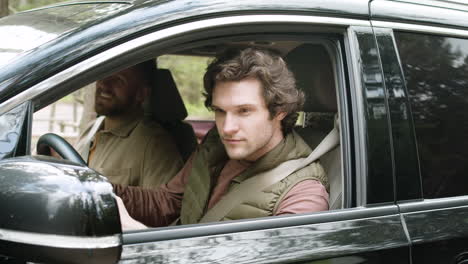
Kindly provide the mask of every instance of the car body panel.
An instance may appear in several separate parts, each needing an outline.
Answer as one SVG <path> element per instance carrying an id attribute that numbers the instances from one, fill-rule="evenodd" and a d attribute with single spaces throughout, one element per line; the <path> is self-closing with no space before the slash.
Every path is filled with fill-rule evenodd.
<path id="1" fill-rule="evenodd" d="M 113 4 L 86 5 L 82 4 L 77 6 L 66 6 L 59 8 L 41 10 L 37 10 L 33 12 L 25 12 L 10 16 L 5 17 L 0 20 L 0 34 L 5 36 L 0 44 L 0 67 L 7 65 L 13 59 L 17 60 L 22 59 L 19 55 L 25 53 L 58 38 L 63 38 L 63 35 L 69 34 L 77 30 L 87 24 L 98 21 L 113 14 L 121 11 L 127 5 Z"/>
<path id="2" fill-rule="evenodd" d="M 222 261 L 224 263 L 284 263 L 292 260 L 299 261 L 311 261 L 323 259 L 340 259 L 349 256 L 359 259 L 364 259 L 370 263 L 396 263 L 365 254 L 375 252 L 382 254 L 394 254 L 393 261 L 400 263 L 409 263 L 409 253 L 407 241 L 399 215 L 391 212 L 397 212 L 397 207 L 392 207 L 369 209 L 350 209 L 339 212 L 339 221 L 326 221 L 319 223 L 324 219 L 333 218 L 333 212 L 329 212 L 319 215 L 310 214 L 301 216 L 304 223 L 318 221 L 314 224 L 292 225 L 299 220 L 287 217 L 258 219 L 256 225 L 253 221 L 229 222 L 211 225 L 201 225 L 182 227 L 168 228 L 146 232 L 146 239 L 155 242 L 144 242 L 136 237 L 144 235 L 137 233 L 124 234 L 124 241 L 134 240 L 131 244 L 124 245 L 120 263 L 132 263 L 136 261 L 142 261 L 148 263 L 209 263 Z M 243 225 L 251 228 L 263 221 L 263 227 L 273 226 L 277 223 L 288 223 L 288 218 L 292 220 L 291 226 L 270 228 L 263 230 L 254 230 L 241 232 L 237 230 L 231 233 L 225 231 L 223 226 L 238 226 Z M 192 234 L 196 235 L 197 229 L 224 230 L 220 234 L 216 235 L 188 237 Z M 164 233 L 172 233 L 184 233 L 185 238 L 166 238 Z"/>
<path id="3" fill-rule="evenodd" d="M 367 161 L 366 168 L 368 177 L 361 189 L 365 189 L 366 197 L 365 204 L 394 202 L 394 192 L 393 155 L 391 147 L 391 140 L 388 131 L 388 126 L 389 122 L 387 108 L 387 99 L 377 47 L 372 29 L 365 27 L 359 28 L 354 28 L 356 37 L 356 49 L 355 53 L 359 55 L 359 60 L 360 78 L 362 90 L 360 92 L 363 99 L 363 108 L 367 132 L 360 135 L 365 137 L 360 140 L 366 144 Z"/>
<path id="4" fill-rule="evenodd" d="M 410 54 L 399 53 L 393 30 L 400 32 L 413 32 L 414 36 L 419 34 L 467 37 L 468 15 L 468 5 L 445 1 L 435 1 L 425 0 L 418 3 L 414 1 L 402 1 L 400 8 L 394 9 L 396 2 L 390 1 L 374 1 L 371 5 L 371 10 L 374 28 L 384 72 L 386 88 L 389 92 L 389 102 L 391 121 L 393 145 L 395 156 L 395 179 L 398 187 L 396 192 L 397 200 L 411 243 L 412 263 L 416 264 L 429 263 L 468 263 L 468 237 L 466 221 L 468 212 L 468 200 L 466 196 L 436 199 L 424 199 L 422 179 L 416 134 L 410 100 L 410 94 L 404 77 L 402 60 L 399 56 L 405 58 Z M 414 26 L 415 8 L 417 8 L 419 22 Z M 374 18 L 376 21 L 391 20 L 399 23 L 374 23 Z M 414 46 L 412 50 L 405 52 L 412 54 L 420 50 L 418 46 Z M 450 45 L 449 41 L 444 41 L 445 45 Z M 418 67 L 418 65 L 411 65 L 407 67 Z M 437 186 L 443 185 L 441 181 Z"/>
<path id="5" fill-rule="evenodd" d="M 466 196 L 458 198 L 448 198 L 429 200 L 422 202 L 414 203 L 416 202 L 400 203 L 400 207 L 411 239 L 412 247 L 412 259 L 414 264 L 431 263 L 446 263 L 450 261 L 453 263 L 465 263 L 468 259 L 468 227 L 466 223 L 468 216 L 468 199 Z"/>
<path id="6" fill-rule="evenodd" d="M 386 0 L 376 0 L 371 3 L 372 20 L 383 21 L 402 22 L 410 24 L 428 25 L 435 26 L 442 26 L 452 28 L 464 28 L 468 27 L 468 4 L 457 3 L 450 1 L 435 1 L 425 0 L 421 1 L 411 0 L 398 1 Z"/>
<path id="7" fill-rule="evenodd" d="M 388 100 L 391 125 L 391 130 L 395 164 L 395 182 L 397 187 L 396 192 L 397 200 L 413 200 L 422 198 L 422 185 L 420 176 L 418 155 L 416 145 L 416 141 L 409 98 L 405 83 L 392 32 L 390 29 L 374 28 L 378 44 L 386 90 L 388 91 Z"/>
<path id="8" fill-rule="evenodd" d="M 0 195 L 1 201 L 0 206 L 2 213 L 0 217 L 0 254 L 6 254 L 16 257 L 23 257 L 26 251 L 28 260 L 41 262 L 61 262 L 62 256 L 68 255 L 70 263 L 102 263 L 103 259 L 107 263 L 117 261 L 121 250 L 121 224 L 111 185 L 106 178 L 93 170 L 75 163 L 46 156 L 25 156 L 0 160 Z"/>

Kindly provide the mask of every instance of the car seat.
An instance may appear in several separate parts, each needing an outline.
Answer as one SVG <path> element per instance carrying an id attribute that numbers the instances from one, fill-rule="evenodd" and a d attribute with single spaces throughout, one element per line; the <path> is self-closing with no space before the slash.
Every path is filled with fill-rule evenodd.
<path id="1" fill-rule="evenodd" d="M 192 127 L 187 123 L 183 121 L 187 116 L 187 111 L 183 102 L 171 73 L 168 69 L 157 69 L 154 85 L 151 95 L 149 110 L 147 111 L 150 116 L 168 130 L 171 135 L 173 136 L 182 157 L 185 162 L 195 149 L 197 145 L 195 134 Z"/>
<path id="2" fill-rule="evenodd" d="M 297 87 L 305 93 L 306 99 L 303 109 L 304 115 L 304 124 L 300 127 L 294 128 L 303 138 L 310 147 L 314 149 L 334 126 L 339 124 L 339 120 L 337 117 L 337 106 L 335 76 L 331 59 L 329 54 L 323 45 L 317 44 L 304 44 L 295 48 L 287 54 L 285 59 L 290 69 L 295 75 Z M 340 145 L 320 157 L 320 162 L 324 168 L 327 174 L 330 185 L 329 210 L 337 209 L 342 207 L 342 190 L 341 155 Z"/>

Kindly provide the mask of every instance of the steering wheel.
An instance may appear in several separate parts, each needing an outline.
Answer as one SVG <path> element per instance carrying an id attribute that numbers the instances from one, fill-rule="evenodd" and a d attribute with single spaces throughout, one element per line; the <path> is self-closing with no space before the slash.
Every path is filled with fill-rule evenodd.
<path id="1" fill-rule="evenodd" d="M 54 149 L 57 153 L 61 155 L 63 158 L 82 165 L 87 166 L 86 162 L 82 158 L 80 154 L 64 139 L 58 135 L 53 133 L 48 133 L 43 135 L 38 139 L 37 146 L 37 154 L 46 155 L 51 155 L 50 148 Z"/>

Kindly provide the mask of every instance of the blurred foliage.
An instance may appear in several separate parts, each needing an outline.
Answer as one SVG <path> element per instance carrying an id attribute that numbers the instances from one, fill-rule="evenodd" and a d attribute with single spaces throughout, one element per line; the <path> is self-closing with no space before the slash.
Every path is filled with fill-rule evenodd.
<path id="1" fill-rule="evenodd" d="M 27 10 L 57 3 L 62 2 L 69 1 L 67 0 L 9 0 L 9 4 L 10 8 L 13 12 L 18 12 Z"/>
<path id="2" fill-rule="evenodd" d="M 208 65 L 212 58 L 210 57 L 190 56 L 176 55 L 165 55 L 158 57 L 157 63 L 159 68 L 169 69 L 171 72 L 189 113 L 190 118 L 205 119 L 213 119 L 213 114 L 209 111 L 208 111 L 204 105 L 203 86 L 203 76 Z"/>

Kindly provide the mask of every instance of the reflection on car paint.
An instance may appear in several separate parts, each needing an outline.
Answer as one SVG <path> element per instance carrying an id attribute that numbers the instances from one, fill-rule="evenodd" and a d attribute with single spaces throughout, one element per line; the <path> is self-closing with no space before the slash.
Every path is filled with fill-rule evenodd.
<path id="1" fill-rule="evenodd" d="M 406 200 L 417 199 L 422 196 L 421 183 L 419 175 L 418 157 L 416 151 L 416 144 L 414 136 L 414 129 L 410 110 L 408 94 L 403 77 L 402 70 L 399 63 L 392 36 L 388 30 L 376 30 L 375 31 L 377 38 L 385 81 L 385 85 L 388 92 L 388 102 L 390 111 L 391 127 L 393 144 L 395 168 L 395 175 L 397 183 L 397 200 Z"/>
<path id="2" fill-rule="evenodd" d="M 394 200 L 394 184 L 392 170 L 392 154 L 390 136 L 388 129 L 389 124 L 385 92 L 381 67 L 373 33 L 369 28 L 361 28 L 355 33 L 358 41 L 361 61 L 362 83 L 365 100 L 366 114 L 366 122 L 368 127 L 367 142 L 369 150 L 368 153 L 368 175 L 373 175 L 367 179 L 367 203 L 379 203 Z"/>
<path id="3" fill-rule="evenodd" d="M 86 5 L 65 6 L 56 8 L 52 10 L 47 9 L 35 11 L 35 15 L 31 16 L 29 12 L 20 13 L 14 16 L 10 16 L 6 17 L 0 27 L 0 35 L 2 35 L 2 40 L 0 43 L 0 66 L 8 63 L 11 59 L 16 58 L 19 54 L 30 50 L 56 38 L 61 35 L 74 30 L 86 23 L 93 22 L 100 18 L 111 15 L 120 11 L 129 5 L 115 4 L 90 4 Z"/>
<path id="4" fill-rule="evenodd" d="M 278 263 L 289 260 L 310 260 L 343 256 L 351 254 L 358 257 L 361 253 L 372 251 L 383 251 L 400 247 L 405 247 L 408 242 L 401 226 L 400 217 L 395 215 L 381 217 L 325 223 L 294 227 L 246 232 L 213 236 L 189 238 L 128 245 L 124 245 L 121 263 L 133 263 L 137 261 L 144 263 L 187 263 L 195 259 L 199 263 Z"/>
<path id="5" fill-rule="evenodd" d="M 27 231 L 32 230 L 37 233 L 69 235 L 70 226 L 74 226 L 74 234 L 81 234 L 94 233 L 94 235 L 113 234 L 120 233 L 120 222 L 115 218 L 116 206 L 113 196 L 112 187 L 105 177 L 90 169 L 65 160 L 60 160 L 45 156 L 27 157 L 13 158 L 0 161 L 0 184 L 0 193 L 2 212 L 0 216 L 0 225 L 13 230 Z M 109 219 L 108 226 L 94 226 L 94 230 L 83 230 L 89 221 L 98 223 L 97 219 Z M 28 204 L 29 206 L 21 209 L 15 208 L 14 204 Z M 91 208 L 93 209 L 94 215 L 83 215 Z M 62 224 L 66 221 L 67 225 Z"/>

